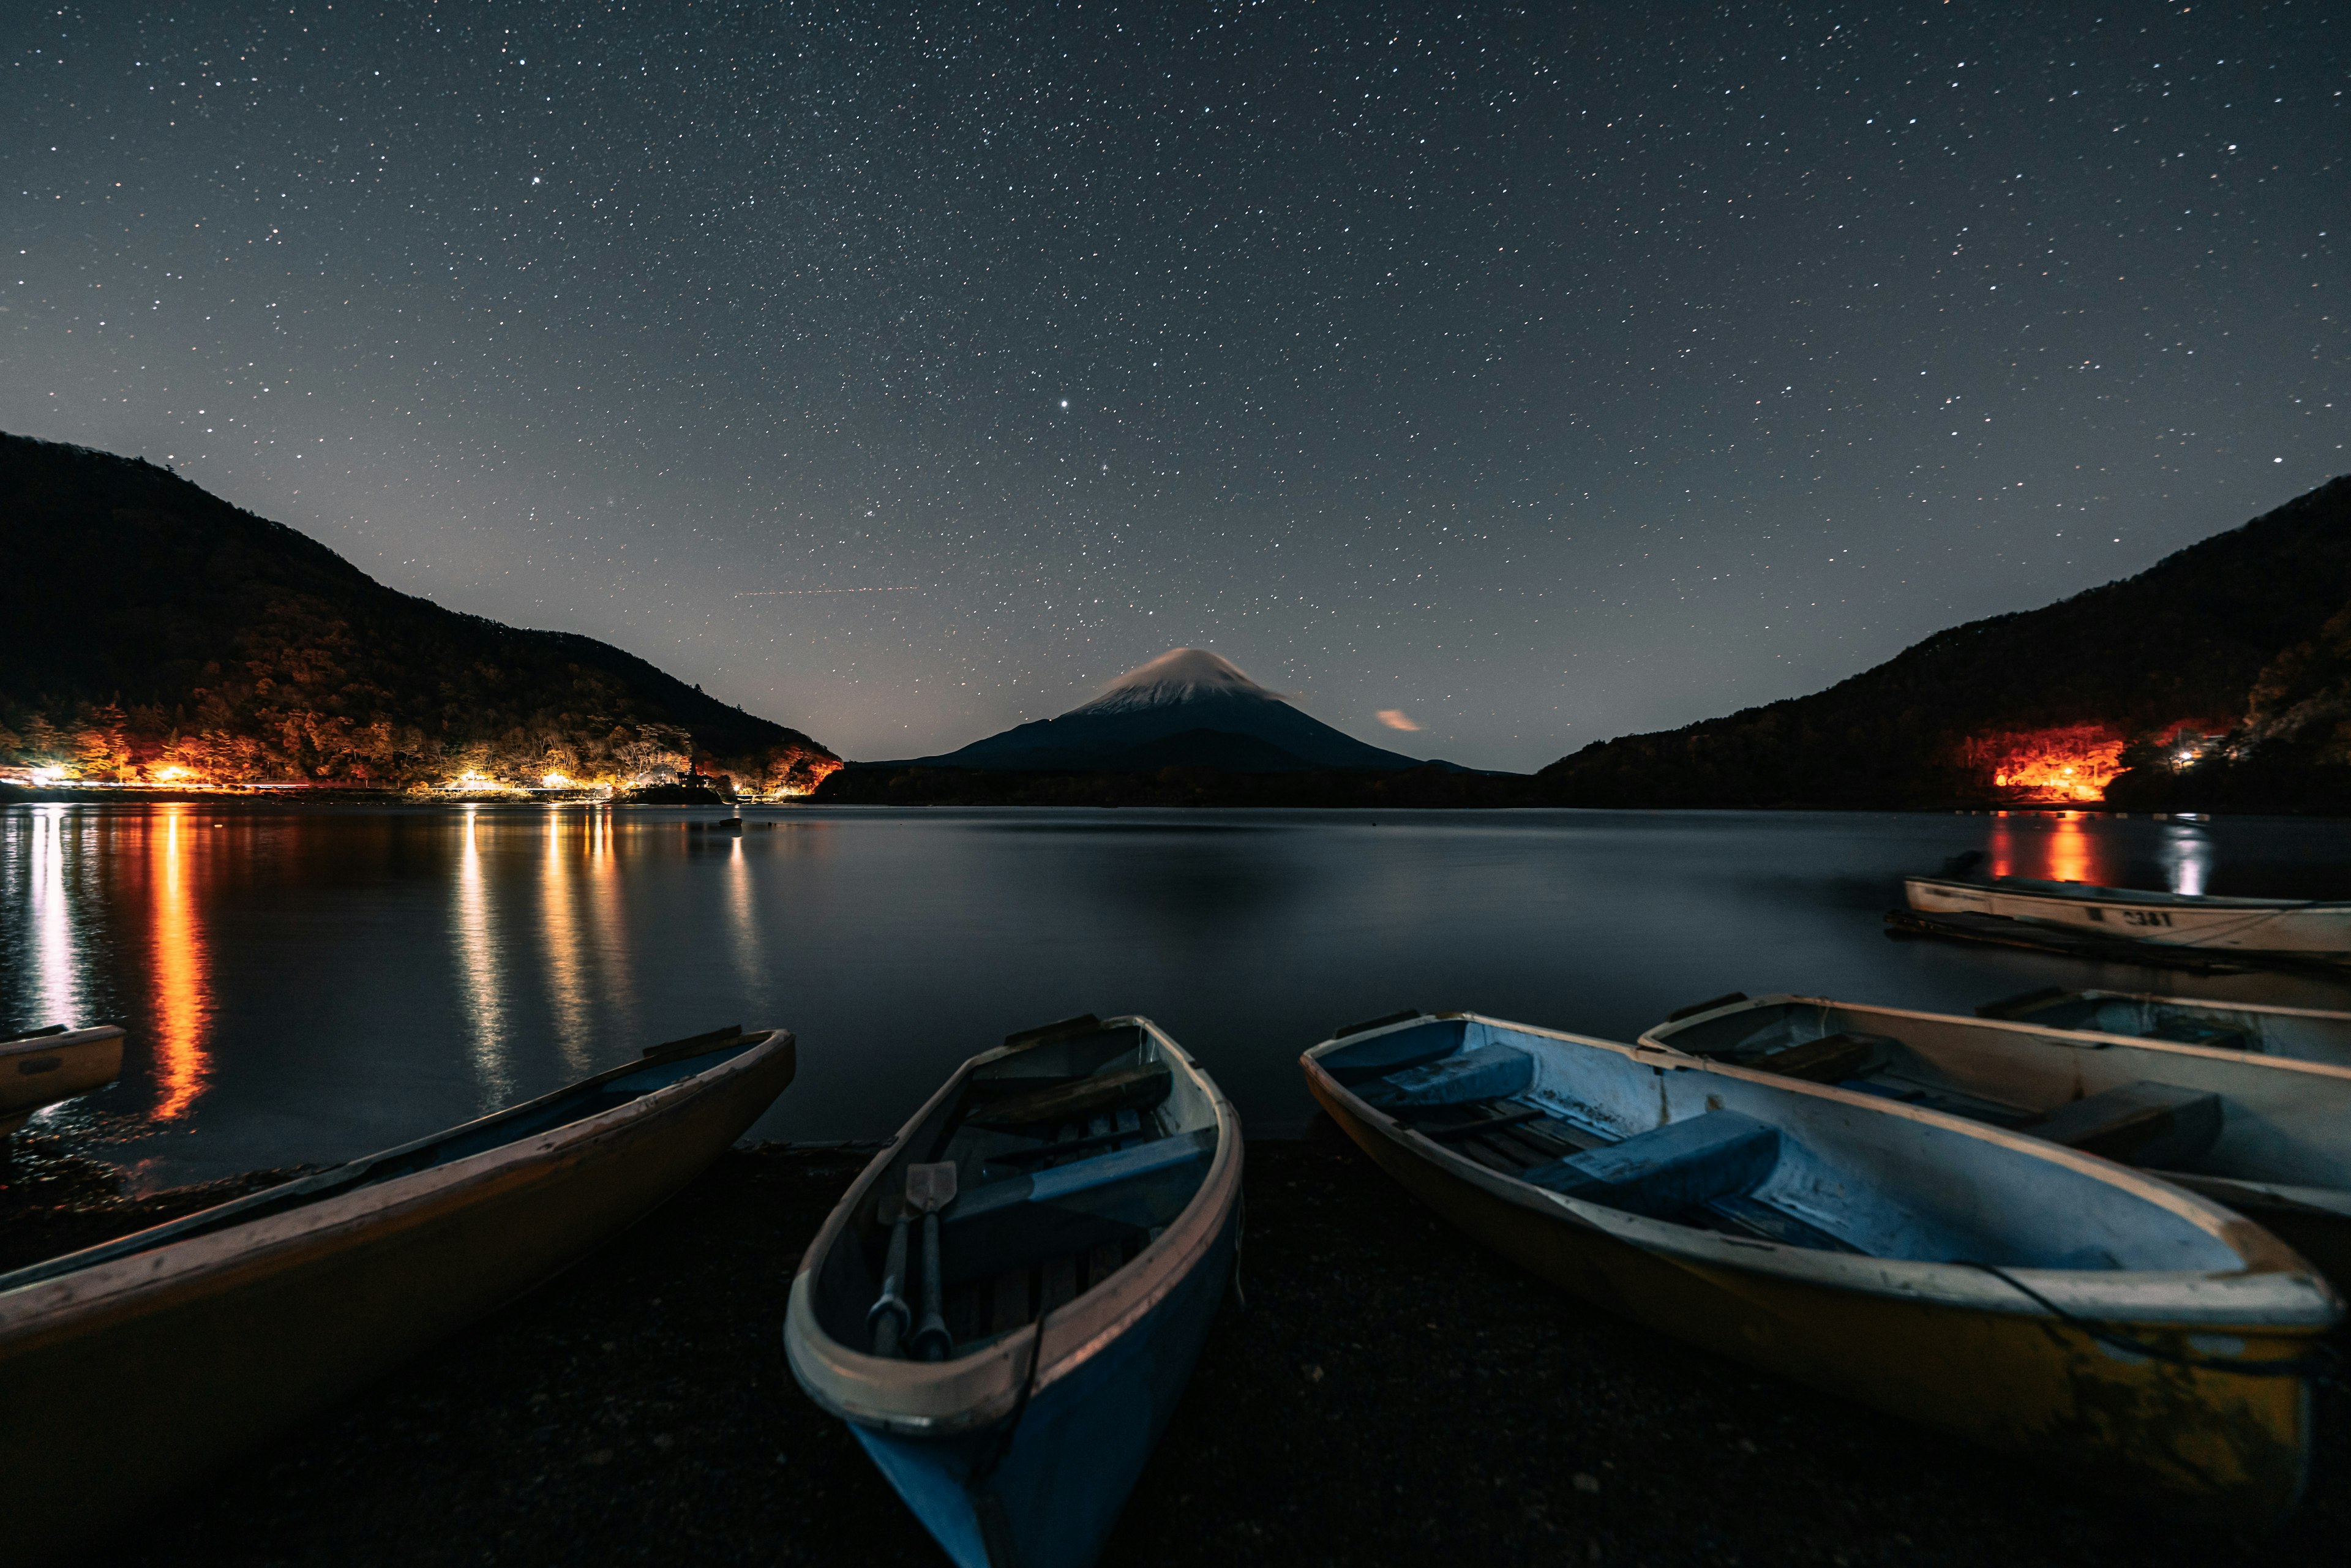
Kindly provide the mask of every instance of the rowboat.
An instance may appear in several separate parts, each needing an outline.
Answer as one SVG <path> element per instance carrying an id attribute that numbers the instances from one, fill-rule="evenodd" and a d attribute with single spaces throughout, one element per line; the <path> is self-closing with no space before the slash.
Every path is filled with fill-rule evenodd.
<path id="1" fill-rule="evenodd" d="M 1914 875 L 1904 880 L 1908 907 L 1928 915 L 1987 915 L 2108 935 L 2164 946 L 2336 962 L 2351 961 L 2351 901 L 2297 901 L 2212 896 L 2113 888 L 2065 882 L 2001 876 L 1985 881 Z"/>
<path id="2" fill-rule="evenodd" d="M 2255 1219 L 2320 1267 L 2339 1288 L 2351 1289 L 2351 1066 L 2255 1054 L 2226 1045 L 2064 1030 L 2029 1021 L 1952 1016 L 1803 997 L 1772 996 L 1715 1008 L 1651 1029 L 1642 1043 L 1809 1079 L 1975 1119 L 2145 1168 Z"/>
<path id="3" fill-rule="evenodd" d="M 1450 1012 L 1392 1022 L 1323 1040 L 1302 1058 L 1310 1090 L 1338 1124 L 1385 1171 L 1480 1241 L 1584 1299 L 1736 1360 L 2090 1479 L 2236 1520 L 2270 1519 L 2289 1510 L 2304 1485 L 2311 1443 L 2308 1351 L 2345 1311 L 2327 1283 L 2271 1235 L 2197 1196 L 2102 1159 L 1926 1108 L 1682 1054 Z"/>
<path id="4" fill-rule="evenodd" d="M 1186 1385 L 1226 1288 L 1238 1248 L 1242 1145 L 1236 1113 L 1208 1074 L 1148 1019 L 1086 1017 L 1017 1036 L 962 1064 L 859 1177 L 812 1243 L 790 1288 L 785 1339 L 791 1371 L 818 1406 L 841 1417 L 950 1558 L 963 1568 L 1078 1568 L 1094 1563 Z"/>
<path id="5" fill-rule="evenodd" d="M 2262 1005 L 2157 994 L 2047 988 L 1977 1007 L 1979 1016 L 2070 1030 L 2225 1048 L 2248 1053 L 2351 1066 L 2351 1012 Z"/>
<path id="6" fill-rule="evenodd" d="M 0 1138 L 14 1134 L 37 1110 L 115 1082 L 121 1069 L 124 1030 L 112 1025 L 73 1030 L 58 1025 L 0 1040 Z"/>
<path id="7" fill-rule="evenodd" d="M 653 1208 L 726 1150 L 793 1079 L 796 1046 L 789 1031 L 727 1030 L 649 1051 L 642 1059 L 492 1116 L 0 1278 L 0 1475 L 8 1478 L 10 1557 L 41 1562 L 79 1552 L 483 1314 L 525 1292 Z"/>

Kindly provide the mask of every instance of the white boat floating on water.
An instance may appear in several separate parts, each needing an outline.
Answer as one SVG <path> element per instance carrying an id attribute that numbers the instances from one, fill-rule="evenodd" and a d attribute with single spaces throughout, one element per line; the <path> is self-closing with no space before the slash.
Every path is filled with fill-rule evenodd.
<path id="1" fill-rule="evenodd" d="M 2351 1067 L 2256 1054 L 2221 1045 L 2066 1030 L 2034 1022 L 1939 1014 L 1807 997 L 1778 995 L 1727 1002 L 1651 1029 L 1643 1043 L 1969 1117 L 2142 1168 L 2258 1220 L 2328 1274 L 2338 1287 L 2351 1289 Z"/>
<path id="2" fill-rule="evenodd" d="M 2351 962 L 2351 901 L 2273 900 L 2163 893 L 2016 877 L 1983 881 L 1939 876 L 1906 877 L 1905 896 L 1911 910 L 1932 915 L 1991 915 L 2168 946 L 2330 962 Z"/>
<path id="3" fill-rule="evenodd" d="M 2231 1000 L 2094 989 L 2072 991 L 2052 987 L 1977 1007 L 1978 1015 L 2057 1029 L 2137 1039 L 2220 1047 L 2245 1052 L 2351 1067 L 2351 1012 L 2252 1004 Z"/>
<path id="4" fill-rule="evenodd" d="M 0 1040 L 0 1138 L 14 1134 L 33 1113 L 47 1106 L 111 1083 L 120 1073 L 125 1032 L 119 1027 L 102 1026 L 75 1030 L 54 1025 L 48 1029 Z"/>
<path id="5" fill-rule="evenodd" d="M 840 1416 L 958 1568 L 1081 1568 L 1095 1562 L 1181 1395 L 1223 1297 L 1238 1247 L 1242 1138 L 1233 1109 L 1207 1073 L 1148 1019 L 1088 1017 L 1020 1035 L 964 1063 L 852 1185 L 810 1248 L 790 1290 L 784 1339 L 792 1373 L 818 1405 Z"/>
<path id="6" fill-rule="evenodd" d="M 2246 1521 L 2277 1516 L 2303 1487 L 2311 1444 L 2310 1351 L 2344 1312 L 2326 1281 L 2270 1234 L 2193 1194 L 2101 1159 L 1937 1111 L 1651 1047 L 1635 1047 L 1456 1013 L 1395 1022 L 1323 1041 L 1303 1058 L 1311 1091 L 1350 1136 L 1395 1179 L 1479 1239 L 1573 1293 L 1734 1359 L 2026 1458 L 2032 1464 Z"/>

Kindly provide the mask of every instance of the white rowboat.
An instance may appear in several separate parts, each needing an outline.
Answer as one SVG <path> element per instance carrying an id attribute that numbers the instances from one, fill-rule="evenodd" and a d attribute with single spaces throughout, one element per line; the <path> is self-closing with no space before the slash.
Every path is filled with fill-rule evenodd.
<path id="1" fill-rule="evenodd" d="M 1928 915 L 1986 915 L 2165 946 L 2231 953 L 2262 954 L 2331 962 L 2351 961 L 2351 902 L 2273 900 L 2185 894 L 2012 877 L 1983 881 L 1914 875 L 1905 879 L 1906 898 L 1911 910 Z"/>

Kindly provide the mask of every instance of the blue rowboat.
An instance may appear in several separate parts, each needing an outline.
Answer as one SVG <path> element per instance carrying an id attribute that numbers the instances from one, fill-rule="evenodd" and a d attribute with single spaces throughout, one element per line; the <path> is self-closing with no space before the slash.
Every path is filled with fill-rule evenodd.
<path id="1" fill-rule="evenodd" d="M 654 1048 L 635 1061 L 487 1117 L 72 1254 L 0 1275 L 0 1468 L 8 1481 L 7 1561 L 47 1562 L 92 1552 L 107 1537 L 475 1320 L 524 1294 L 654 1208 L 722 1155 L 793 1080 L 797 1051 L 789 1031 L 728 1029 Z"/>
<path id="2" fill-rule="evenodd" d="M 2310 1266 L 2262 1228 L 2179 1188 L 2096 1157 L 1917 1106 L 1646 1046 L 1623 1045 L 1461 1013 L 1399 1020 L 1322 1042 L 1302 1059 L 1311 1091 L 1352 1138 L 1393 1176 L 1480 1240 L 1581 1297 L 1737 1360 L 2095 1481 L 2241 1521 L 2282 1515 L 2301 1494 L 2311 1445 L 2308 1352 L 2343 1317 L 2343 1303 Z"/>
<path id="3" fill-rule="evenodd" d="M 1148 1019 L 1087 1017 L 1013 1037 L 960 1067 L 859 1177 L 811 1245 L 790 1288 L 784 1341 L 793 1375 L 820 1406 L 841 1417 L 953 1561 L 964 1568 L 1081 1568 L 1094 1563 L 1185 1387 L 1227 1286 L 1238 1246 L 1242 1144 L 1236 1114 L 1209 1075 Z"/>
<path id="4" fill-rule="evenodd" d="M 1947 1015 L 1815 998 L 1778 995 L 1715 1004 L 1648 1030 L 1642 1043 L 1813 1080 L 1986 1122 L 2136 1166 L 2225 1206 L 2265 1227 L 2326 1273 L 2338 1288 L 2351 1289 L 2351 1065 L 2262 1053 L 2211 1034 L 2213 1019 L 2194 1019 L 2202 1041 L 2097 1032 L 2027 1020 Z M 2093 1004 L 2110 1015 L 2147 1009 L 2146 1000 Z"/>

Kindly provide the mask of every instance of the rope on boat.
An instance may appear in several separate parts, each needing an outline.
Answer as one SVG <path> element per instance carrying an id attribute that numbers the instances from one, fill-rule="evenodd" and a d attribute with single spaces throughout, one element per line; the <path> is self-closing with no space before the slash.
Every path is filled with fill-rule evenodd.
<path id="1" fill-rule="evenodd" d="M 973 1497 L 975 1515 L 991 1568 L 1017 1568 L 1008 1523 L 1000 1500 L 987 1484 L 1010 1451 L 1019 1427 L 1032 1396 L 1041 1363 L 1043 1333 L 1048 1313 L 1041 1309 L 1032 1336 L 1029 1366 L 1010 1413 L 994 1435 L 990 1444 L 969 1471 L 965 1489 Z"/>
<path id="2" fill-rule="evenodd" d="M 2108 1347 L 2156 1361 L 2189 1369 L 2251 1376 L 2320 1376 L 2335 1369 L 2339 1359 L 2326 1345 L 2314 1345 L 2312 1354 L 2298 1358 L 2252 1362 L 2230 1361 L 2184 1354 L 2137 1338 L 2127 1326 L 2074 1314 L 2030 1287 L 2002 1267 L 1962 1258 L 1954 1261 L 1991 1274 L 2061 1322 Z"/>

